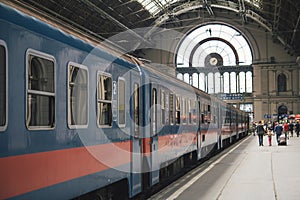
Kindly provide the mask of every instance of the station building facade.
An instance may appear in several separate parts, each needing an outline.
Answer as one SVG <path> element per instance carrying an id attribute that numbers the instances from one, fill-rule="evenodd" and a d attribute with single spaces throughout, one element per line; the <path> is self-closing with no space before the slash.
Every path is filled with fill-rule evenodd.
<path id="1" fill-rule="evenodd" d="M 187 56 L 186 60 L 178 63 L 178 58 L 184 56 L 178 52 L 180 47 L 185 37 L 191 32 L 190 25 L 185 30 L 177 31 L 165 29 L 161 31 L 165 34 L 158 34 L 153 36 L 152 41 L 156 41 L 157 46 L 150 49 L 143 49 L 141 57 L 151 60 L 152 64 L 160 63 L 156 66 L 165 72 L 175 76 L 209 93 L 221 97 L 241 97 L 239 98 L 222 98 L 227 102 L 249 113 L 250 116 L 253 121 L 265 120 L 266 121 L 277 121 L 283 115 L 300 114 L 300 58 L 295 55 L 291 52 L 275 37 L 266 28 L 255 23 L 241 24 L 241 22 L 233 17 L 219 19 L 215 18 L 213 22 L 208 20 L 199 25 L 209 27 L 210 24 L 217 24 L 226 25 L 238 31 L 234 35 L 218 39 L 215 33 L 207 27 L 204 31 L 207 37 L 197 41 L 192 41 L 199 49 L 191 47 L 183 52 L 194 52 L 194 56 Z M 242 48 L 234 48 L 234 41 L 229 38 L 237 38 L 243 36 L 250 48 L 250 53 L 238 54 Z M 206 70 L 210 67 L 219 67 L 221 70 L 217 76 L 211 75 Z M 220 49 L 221 45 L 213 42 L 213 40 L 219 40 L 225 47 L 228 43 L 229 49 L 225 55 Z M 187 72 L 181 71 L 182 75 L 178 77 L 178 69 L 186 67 Z M 205 46 L 200 46 L 208 41 L 211 44 L 205 50 Z M 229 62 L 228 56 L 233 55 L 233 62 Z M 201 55 L 201 51 L 206 51 L 205 55 Z M 200 69 L 204 70 L 202 78 Z M 191 71 L 197 71 L 196 76 Z M 248 81 L 250 75 L 252 81 Z M 225 78 L 226 73 L 229 78 Z"/>

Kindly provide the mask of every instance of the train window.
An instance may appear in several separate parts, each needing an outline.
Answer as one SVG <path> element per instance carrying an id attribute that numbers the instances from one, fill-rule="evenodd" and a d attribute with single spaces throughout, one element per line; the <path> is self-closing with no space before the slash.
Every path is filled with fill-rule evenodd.
<path id="1" fill-rule="evenodd" d="M 187 123 L 187 112 L 186 105 L 187 107 L 186 100 L 185 98 L 182 98 L 182 123 L 185 124 Z"/>
<path id="2" fill-rule="evenodd" d="M 139 90 L 139 86 L 136 82 L 134 85 L 133 102 L 133 112 L 134 128 L 134 135 L 135 137 L 139 137 L 139 124 L 140 122 L 139 117 L 140 111 L 139 107 L 140 103 L 140 100 L 139 95 L 140 97 Z"/>
<path id="3" fill-rule="evenodd" d="M 86 128 L 88 124 L 88 76 L 87 67 L 85 66 L 70 62 L 68 68 L 68 124 L 69 128 Z"/>
<path id="4" fill-rule="evenodd" d="M 53 128 L 55 125 L 55 61 L 53 57 L 46 54 L 42 53 L 32 50 L 27 50 L 27 75 L 26 80 L 27 86 L 27 118 L 26 122 L 28 128 L 33 129 L 40 129 Z"/>
<path id="5" fill-rule="evenodd" d="M 162 89 L 161 94 L 161 123 L 164 124 L 165 124 L 165 105 L 166 101 L 165 103 L 166 99 L 165 93 Z"/>
<path id="6" fill-rule="evenodd" d="M 189 100 L 188 103 L 188 120 L 189 124 L 196 124 L 197 122 L 196 123 L 197 117 L 196 106 L 196 102 L 192 100 Z"/>
<path id="7" fill-rule="evenodd" d="M 171 125 L 175 124 L 174 123 L 174 100 L 173 102 L 174 98 L 174 94 L 170 93 L 169 96 L 169 120 Z"/>
<path id="8" fill-rule="evenodd" d="M 213 119 L 213 123 L 216 124 L 217 120 L 216 121 L 216 116 L 214 114 Z"/>
<path id="9" fill-rule="evenodd" d="M 191 113 L 192 117 L 192 121 L 194 125 L 195 124 L 197 123 L 197 114 L 196 101 L 191 100 L 191 104 L 192 112 L 191 110 L 192 115 Z"/>
<path id="10" fill-rule="evenodd" d="M 7 123 L 7 60 L 6 47 L 4 43 L 0 41 L 0 131 L 5 130 Z"/>
<path id="11" fill-rule="evenodd" d="M 126 108 L 125 99 L 125 80 L 120 78 L 119 77 L 118 84 L 118 108 L 119 106 L 118 113 L 118 120 L 119 126 L 124 126 L 126 121 L 125 122 L 125 118 L 126 120 L 125 115 L 126 117 L 125 112 L 125 106 Z"/>
<path id="12" fill-rule="evenodd" d="M 180 97 L 177 96 L 176 99 L 176 124 L 180 124 L 180 108 L 181 110 L 180 101 Z"/>
<path id="13" fill-rule="evenodd" d="M 201 106 L 201 123 L 204 124 L 205 122 L 205 114 L 206 112 L 205 107 L 206 107 L 205 103 L 202 103 Z"/>
<path id="14" fill-rule="evenodd" d="M 101 126 L 111 126 L 112 124 L 112 79 L 110 75 L 102 74 L 98 74 L 98 84 L 97 82 L 98 90 L 98 101 L 97 99 L 98 105 L 98 125 Z"/>
<path id="15" fill-rule="evenodd" d="M 188 123 L 191 124 L 192 122 L 192 109 L 193 111 L 192 107 L 193 101 L 192 100 L 188 100 Z"/>
<path id="16" fill-rule="evenodd" d="M 157 91 L 158 90 L 154 89 L 152 91 L 152 110 L 151 108 L 152 114 L 152 120 L 151 118 L 152 124 L 152 134 L 155 135 L 156 135 L 156 131 L 157 117 L 157 109 L 156 111 L 157 107 L 156 108 L 157 104 Z"/>

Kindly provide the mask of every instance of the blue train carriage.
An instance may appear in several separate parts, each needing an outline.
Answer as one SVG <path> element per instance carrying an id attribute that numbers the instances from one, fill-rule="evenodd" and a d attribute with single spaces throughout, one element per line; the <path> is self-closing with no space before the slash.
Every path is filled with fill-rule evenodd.
<path id="1" fill-rule="evenodd" d="M 205 157 L 210 153 L 218 149 L 218 140 L 219 134 L 218 125 L 219 127 L 218 121 L 219 117 L 218 116 L 218 109 L 219 107 L 217 99 L 200 90 L 196 89 L 195 90 L 197 93 L 199 103 L 199 122 L 200 136 L 199 141 L 200 145 L 200 158 L 204 158 Z"/>
<path id="2" fill-rule="evenodd" d="M 134 154 L 140 152 L 139 141 L 133 138 L 138 138 L 140 118 L 144 114 L 138 112 L 141 105 L 138 90 L 141 80 L 141 69 L 127 60 L 111 54 L 105 49 L 101 49 L 25 14 L 5 5 L 0 3 L 0 78 L 1 83 L 0 90 L 1 94 L 0 101 L 0 167 L 1 184 L 0 199 L 16 198 L 31 199 L 68 199 L 76 197 L 100 188 L 97 195 L 103 198 L 133 196 L 141 191 L 141 175 L 139 175 L 142 159 Z"/>
<path id="3" fill-rule="evenodd" d="M 238 120 L 240 120 L 239 131 L 239 138 L 243 138 L 243 137 L 248 135 L 249 128 L 250 118 L 248 113 L 246 112 L 242 112 L 244 111 L 239 110 L 240 119 Z"/>
<path id="4" fill-rule="evenodd" d="M 143 140 L 144 169 L 143 178 L 143 184 L 146 186 L 151 186 L 175 174 L 190 162 L 197 160 L 197 139 L 199 134 L 198 127 L 197 111 L 198 107 L 197 96 L 191 86 L 175 78 L 159 72 L 150 66 L 142 65 L 143 77 L 143 92 L 142 96 L 144 105 Z"/>

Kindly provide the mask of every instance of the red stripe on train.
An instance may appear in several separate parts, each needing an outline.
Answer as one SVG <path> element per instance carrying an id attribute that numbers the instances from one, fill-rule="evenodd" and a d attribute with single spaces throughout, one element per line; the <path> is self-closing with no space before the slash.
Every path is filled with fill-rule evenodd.
<path id="1" fill-rule="evenodd" d="M 161 151 L 166 151 L 170 150 L 174 148 L 179 148 L 197 144 L 197 133 L 195 132 L 188 132 L 190 133 L 176 134 L 172 134 L 168 135 L 160 136 L 158 142 L 158 150 Z"/>
<path id="2" fill-rule="evenodd" d="M 131 162 L 131 144 L 130 140 L 125 142 L 121 142 L 85 147 L 60 150 L 30 154 L 0 158 L 0 164 L 1 168 L 0 173 L 0 183 L 1 187 L 0 194 L 0 199 L 4 199 L 39 189 L 53 185 L 76 178 L 125 164 Z"/>

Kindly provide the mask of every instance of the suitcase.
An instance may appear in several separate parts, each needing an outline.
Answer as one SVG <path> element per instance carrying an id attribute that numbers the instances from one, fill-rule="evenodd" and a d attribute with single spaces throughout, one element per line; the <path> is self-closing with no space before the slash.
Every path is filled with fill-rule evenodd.
<path id="1" fill-rule="evenodd" d="M 287 145 L 285 134 L 281 134 L 279 138 L 279 142 L 278 145 Z"/>

